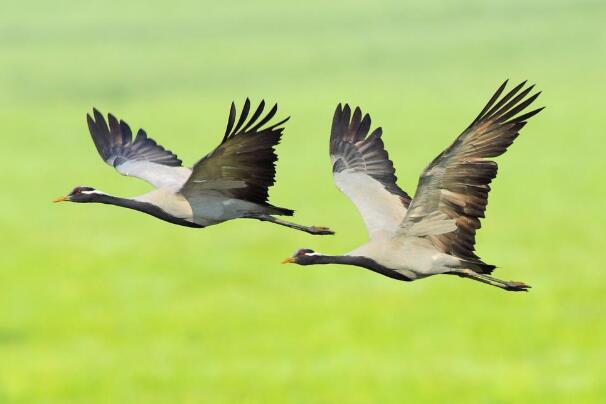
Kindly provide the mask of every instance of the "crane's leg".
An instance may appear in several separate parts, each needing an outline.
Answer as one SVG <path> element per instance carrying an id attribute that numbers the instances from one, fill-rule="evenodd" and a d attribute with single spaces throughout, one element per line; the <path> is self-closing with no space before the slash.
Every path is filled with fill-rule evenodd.
<path id="1" fill-rule="evenodd" d="M 311 226 L 305 226 L 301 225 L 291 222 L 280 219 L 270 215 L 250 215 L 245 218 L 253 218 L 261 221 L 265 221 L 277 224 L 283 226 L 302 231 L 306 232 L 313 235 L 329 235 L 336 234 L 331 229 L 327 227 Z"/>
<path id="2" fill-rule="evenodd" d="M 484 283 L 510 291 L 527 291 L 531 286 L 526 284 L 522 282 L 510 281 L 506 281 L 495 278 L 484 274 L 480 274 L 472 270 L 468 269 L 462 269 L 453 271 L 447 273 L 452 274 L 463 277 L 475 280 Z"/>

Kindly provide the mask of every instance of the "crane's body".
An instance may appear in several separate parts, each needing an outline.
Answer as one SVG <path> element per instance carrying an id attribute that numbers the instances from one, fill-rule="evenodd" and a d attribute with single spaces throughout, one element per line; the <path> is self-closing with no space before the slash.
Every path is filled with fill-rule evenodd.
<path id="1" fill-rule="evenodd" d="M 530 286 L 520 282 L 498 280 L 490 275 L 496 266 L 483 262 L 475 253 L 475 234 L 484 215 L 491 183 L 497 172 L 497 163 L 489 159 L 503 154 L 516 138 L 528 119 L 538 113 L 542 108 L 521 114 L 537 97 L 540 93 L 527 97 L 533 87 L 524 88 L 524 82 L 503 96 L 506 81 L 497 91 L 477 117 L 450 146 L 437 156 L 421 173 L 414 199 L 398 186 L 394 167 L 384 147 L 381 127 L 369 134 L 372 121 L 357 108 L 352 112 L 348 105 L 337 107 L 334 115 L 330 141 L 330 155 L 333 166 L 333 177 L 336 185 L 356 206 L 367 228 L 369 241 L 347 254 L 334 256 L 317 253 L 309 249 L 300 249 L 283 262 L 304 265 L 335 263 L 363 267 L 395 279 L 411 281 L 439 274 L 450 274 L 471 279 L 512 291 L 526 291 Z"/>
<path id="2" fill-rule="evenodd" d="M 270 222 L 314 234 L 334 234 L 326 227 L 305 226 L 277 219 L 274 215 L 292 216 L 295 211 L 274 206 L 268 202 L 268 188 L 274 184 L 276 155 L 274 148 L 279 142 L 283 131 L 282 126 L 289 118 L 268 126 L 277 110 L 277 104 L 263 117 L 265 103 L 261 102 L 253 114 L 249 117 L 250 103 L 248 98 L 237 121 L 236 106 L 232 103 L 226 131 L 221 144 L 190 168 L 183 167 L 175 154 L 159 145 L 140 128 L 135 138 L 126 122 L 120 121 L 109 113 L 107 122 L 99 110 L 87 116 L 90 134 L 100 155 L 107 164 L 113 167 L 122 175 L 141 178 L 156 188 L 145 194 L 132 198 L 115 197 L 86 186 L 76 187 L 68 196 L 55 200 L 85 203 L 91 202 L 109 204 L 143 212 L 165 221 L 182 226 L 200 228 L 239 218 L 249 218 Z"/>

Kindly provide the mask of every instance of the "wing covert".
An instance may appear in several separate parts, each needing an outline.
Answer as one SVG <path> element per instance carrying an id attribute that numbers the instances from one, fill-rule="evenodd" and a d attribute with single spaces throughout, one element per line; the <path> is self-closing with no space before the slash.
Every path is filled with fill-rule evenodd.
<path id="1" fill-rule="evenodd" d="M 527 97 L 533 86 L 524 89 L 525 81 L 502 97 L 507 81 L 499 88 L 477 117 L 453 143 L 433 160 L 421 174 L 416 192 L 400 231 L 404 235 L 409 235 L 413 227 L 425 229 L 421 234 L 414 235 L 428 237 L 438 249 L 446 253 L 471 261 L 480 260 L 474 251 L 476 230 L 480 228 L 480 218 L 484 217 L 491 182 L 497 174 L 497 163 L 490 159 L 504 153 L 517 137 L 529 118 L 540 112 L 543 108 L 522 113 L 538 96 L 540 92 Z M 424 221 L 429 223 L 421 226 Z"/>

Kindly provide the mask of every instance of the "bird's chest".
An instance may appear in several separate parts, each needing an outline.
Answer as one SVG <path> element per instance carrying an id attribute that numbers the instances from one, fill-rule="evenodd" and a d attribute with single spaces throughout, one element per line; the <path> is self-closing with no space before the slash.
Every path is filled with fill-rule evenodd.
<path id="1" fill-rule="evenodd" d="M 191 221 L 193 220 L 193 212 L 190 205 L 186 200 L 182 199 L 178 199 L 174 204 L 167 205 L 164 209 L 168 214 L 177 218 L 186 220 Z"/>
<path id="2" fill-rule="evenodd" d="M 193 219 L 193 212 L 191 206 L 181 194 L 170 191 L 172 190 L 162 189 L 158 189 L 137 199 L 140 201 L 150 203 L 156 206 L 170 216 L 179 219 L 190 221 Z"/>
<path id="3" fill-rule="evenodd" d="M 393 239 L 383 240 L 367 244 L 363 250 L 357 253 L 367 256 L 383 266 L 403 274 L 413 279 L 421 278 L 427 276 L 437 273 L 441 265 L 441 256 L 443 255 L 435 250 L 429 241 L 419 238 L 395 238 Z"/>

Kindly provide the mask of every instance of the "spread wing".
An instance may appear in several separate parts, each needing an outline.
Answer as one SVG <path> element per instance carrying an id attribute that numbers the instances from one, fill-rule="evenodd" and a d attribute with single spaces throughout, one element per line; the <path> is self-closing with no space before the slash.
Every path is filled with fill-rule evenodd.
<path id="1" fill-rule="evenodd" d="M 184 185 L 180 192 L 190 199 L 210 195 L 219 195 L 229 198 L 241 199 L 265 205 L 268 198 L 268 188 L 274 184 L 276 154 L 274 148 L 279 142 L 284 128 L 282 126 L 289 118 L 270 125 L 267 125 L 277 112 L 277 104 L 262 118 L 266 102 L 262 101 L 249 119 L 250 107 L 250 102 L 247 98 L 240 115 L 236 123 L 236 108 L 232 102 L 226 131 L 221 143 L 211 152 L 194 165 L 192 174 Z"/>
<path id="2" fill-rule="evenodd" d="M 490 189 L 489 184 L 497 173 L 497 163 L 489 159 L 503 154 L 516 138 L 528 119 L 540 112 L 543 108 L 520 114 L 537 98 L 540 93 L 527 97 L 533 86 L 524 89 L 525 82 L 517 86 L 501 98 L 507 82 L 504 82 L 478 116 L 464 132 L 445 150 L 434 159 L 422 173 L 419 180 L 417 191 L 402 225 L 401 234 L 427 236 L 439 250 L 464 259 L 474 261 L 479 259 L 474 250 L 476 230 L 480 228 L 480 218 L 483 218 Z"/>
<path id="3" fill-rule="evenodd" d="M 87 113 L 87 120 L 90 134 L 101 157 L 108 165 L 112 166 L 123 175 L 138 177 L 157 187 L 181 185 L 189 174 L 189 170 L 181 166 L 181 162 L 175 154 L 159 145 L 152 139 L 147 137 L 146 131 L 139 129 L 134 140 L 129 125 L 124 121 L 116 119 L 112 114 L 108 114 L 108 122 L 97 109 L 93 109 L 93 116 Z"/>
<path id="4" fill-rule="evenodd" d="M 357 208 L 364 221 L 370 239 L 391 235 L 397 230 L 405 215 L 410 202 L 410 197 L 396 183 L 395 170 L 381 139 L 382 131 L 379 127 L 369 134 L 371 119 L 368 114 L 362 115 L 360 108 L 356 108 L 352 114 L 349 105 L 342 107 L 340 103 L 336 109 L 333 120 L 330 143 L 330 154 L 333 165 L 333 175 L 334 181 L 339 190 L 349 197 Z"/>

